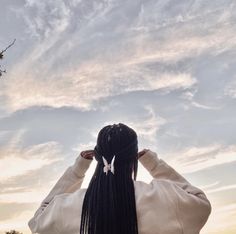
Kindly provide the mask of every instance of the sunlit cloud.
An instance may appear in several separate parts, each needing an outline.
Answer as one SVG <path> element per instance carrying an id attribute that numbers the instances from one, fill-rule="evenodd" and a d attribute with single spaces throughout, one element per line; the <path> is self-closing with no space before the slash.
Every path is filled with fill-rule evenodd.
<path id="1" fill-rule="evenodd" d="M 177 74 L 173 73 L 160 73 L 157 71 L 148 69 L 144 67 L 126 65 L 124 61 L 116 64 L 110 64 L 94 60 L 78 66 L 76 70 L 71 69 L 70 72 L 58 75 L 54 75 L 49 79 L 42 79 L 28 70 L 24 68 L 25 72 L 27 70 L 27 74 L 24 74 L 24 80 L 17 82 L 19 71 L 12 71 L 12 81 L 6 84 L 5 94 L 8 98 L 7 105 L 13 111 L 20 109 L 28 108 L 32 106 L 37 106 L 46 105 L 56 108 L 66 106 L 71 106 L 80 108 L 83 110 L 90 110 L 94 109 L 94 102 L 102 98 L 106 98 L 131 92 L 138 91 L 166 90 L 169 91 L 179 89 L 186 89 L 196 84 L 196 79 L 187 73 L 181 73 Z M 15 95 L 7 95 L 11 93 Z"/>
<path id="2" fill-rule="evenodd" d="M 236 189 L 236 184 L 222 185 L 220 185 L 220 181 L 216 181 L 216 182 L 210 184 L 204 185 L 201 186 L 201 184 L 199 187 L 204 190 L 207 194 L 215 193 L 224 191 Z"/>
<path id="3" fill-rule="evenodd" d="M 209 189 L 205 191 L 209 194 L 211 193 L 222 192 L 223 191 L 236 189 L 236 184 L 232 184 L 232 185 L 221 186 L 217 188 L 213 189 Z"/>
<path id="4" fill-rule="evenodd" d="M 5 234 L 6 231 L 13 230 L 20 230 L 25 234 L 29 234 L 31 233 L 28 227 L 27 226 L 27 222 L 32 216 L 34 212 L 35 211 L 25 210 L 27 211 L 23 211 L 20 215 L 18 215 L 13 218 L 10 218 L 3 221 L 5 222 L 1 222 L 1 228 L 0 232 L 1 234 Z M 36 207 L 33 208 L 36 209 Z"/>
<path id="5" fill-rule="evenodd" d="M 56 160 L 40 159 L 33 159 L 31 160 L 18 158 L 14 156 L 8 156 L 8 158 L 1 159 L 0 162 L 0 166 L 1 174 L 0 179 L 3 180 L 8 178 L 11 177 L 23 174 L 30 170 L 34 170 L 39 168 L 43 166 L 51 163 L 55 161 Z M 6 166 L 6 165 L 10 165 L 11 166 Z"/>
<path id="6" fill-rule="evenodd" d="M 235 37 L 234 28 L 230 25 L 224 25 L 225 20 L 229 20 L 229 14 L 224 13 L 224 17 L 217 21 L 222 30 L 214 30 L 203 36 L 200 29 L 199 14 L 193 11 L 192 15 L 186 14 L 184 4 L 181 6 L 182 14 L 168 17 L 164 22 L 158 21 L 151 13 L 154 6 L 160 14 L 165 5 L 151 4 L 142 5 L 136 22 L 131 16 L 128 29 L 124 26 L 118 29 L 126 31 L 121 35 L 117 34 L 113 41 L 109 39 L 110 34 L 102 30 L 110 24 L 115 23 L 113 19 L 108 23 L 104 18 L 112 10 L 120 14 L 120 8 L 115 8 L 117 4 L 106 1 L 85 4 L 84 1 L 74 2 L 67 5 L 62 1 L 56 2 L 50 1 L 44 2 L 27 1 L 24 9 L 14 10 L 23 17 L 32 36 L 40 39 L 40 43 L 34 43 L 30 50 L 26 51 L 23 58 L 15 64 L 9 75 L 10 82 L 6 82 L 3 91 L 5 99 L 5 105 L 9 112 L 34 106 L 46 105 L 56 108 L 64 106 L 71 106 L 87 110 L 96 109 L 94 102 L 100 99 L 135 91 L 149 91 L 162 89 L 173 90 L 190 88 L 198 82 L 188 71 L 167 71 L 154 68 L 153 63 L 163 64 L 168 63 L 172 64 L 189 57 L 198 56 L 203 53 L 211 51 L 215 54 L 231 48 L 236 45 L 233 39 Z M 163 31 L 164 40 L 158 37 L 152 27 Z M 72 20 L 77 18 L 78 30 L 71 30 Z M 210 107 L 195 101 L 193 105 L 197 107 L 209 109 Z M 194 34 L 189 35 L 193 22 L 198 27 Z M 208 22 L 204 31 L 216 24 L 213 20 Z M 91 49 L 97 42 L 98 38 L 101 47 L 93 51 Z M 202 9 L 204 14 L 212 16 L 212 12 Z M 128 48 L 117 46 L 126 43 L 130 44 Z M 180 24 L 180 27 L 169 30 L 174 25 Z M 144 31 L 137 33 L 136 29 L 142 27 Z M 77 16 L 74 7 L 82 12 Z M 37 15 L 32 16 L 31 10 L 35 11 Z M 24 77 L 19 83 L 19 77 Z M 80 53 L 81 49 L 84 54 Z"/>
<path id="7" fill-rule="evenodd" d="M 57 143 L 53 142 L 49 142 L 51 143 L 42 144 L 15 151 L 15 152 L 12 151 L 10 155 L 8 153 L 7 157 L 1 157 L 0 162 L 0 167 L 1 173 L 0 178 L 1 180 L 5 180 L 11 177 L 17 176 L 26 173 L 31 170 L 35 170 L 40 168 L 46 165 L 48 165 L 59 160 L 61 160 L 56 157 L 53 158 L 52 153 L 55 157 L 58 154 L 58 152 Z M 47 158 L 47 157 L 50 151 L 50 158 Z M 3 155 L 3 150 L 1 150 L 1 155 Z M 32 158 L 36 156 L 37 154 L 37 158 Z M 24 155 L 23 157 L 22 159 L 22 155 Z"/>
<path id="8" fill-rule="evenodd" d="M 25 174 L 30 171 L 38 169 L 46 165 L 48 165 L 63 159 L 59 157 L 61 148 L 57 142 L 50 142 L 24 147 L 21 146 L 22 141 L 25 130 L 23 129 L 18 131 L 6 145 L 0 147 L 0 170 L 1 172 L 0 177 L 1 181 L 3 181 L 13 177 Z"/>
<path id="9" fill-rule="evenodd" d="M 39 191 L 38 188 L 33 191 L 14 193 L 9 193 L 1 194 L 0 198 L 0 202 L 5 203 L 11 203 L 15 202 L 20 203 L 40 203 L 41 200 L 42 202 L 42 198 L 44 198 L 50 190 L 52 188 L 47 184 L 45 184 L 43 188 Z"/>
<path id="10" fill-rule="evenodd" d="M 179 170 L 183 173 L 190 173 L 194 172 L 213 167 L 219 165 L 236 161 L 236 156 L 235 158 L 236 150 L 236 145 L 225 146 L 220 144 L 214 144 L 209 146 L 201 147 L 191 147 L 184 149 L 183 148 L 180 152 L 174 153 L 172 155 L 172 159 L 169 161 Z"/>
<path id="11" fill-rule="evenodd" d="M 210 184 L 198 186 L 202 189 L 205 190 L 207 190 L 218 185 L 220 182 L 221 181 L 217 181 L 215 182 Z"/>
<path id="12" fill-rule="evenodd" d="M 35 208 L 35 204 L 31 203 L 26 203 L 8 202 L 4 203 L 0 202 L 1 213 L 0 214 L 0 220 L 5 220 L 16 217 L 24 211 L 28 209 L 29 210 Z"/>
<path id="13" fill-rule="evenodd" d="M 208 224 L 207 226 L 202 233 L 206 234 L 223 233 L 228 233 L 231 229 L 232 231 L 234 230 L 235 232 L 235 227 L 236 209 L 236 205 L 234 202 L 233 204 L 229 204 L 221 206 L 218 207 L 214 209 L 214 213 L 209 217 Z"/>

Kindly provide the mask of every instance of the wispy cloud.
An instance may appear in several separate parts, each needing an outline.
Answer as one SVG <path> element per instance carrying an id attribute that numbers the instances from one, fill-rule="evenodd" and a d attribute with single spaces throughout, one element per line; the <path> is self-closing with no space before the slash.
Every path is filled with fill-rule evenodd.
<path id="1" fill-rule="evenodd" d="M 18 158 L 14 155 L 15 156 L 8 156 L 8 158 L 4 158 L 0 160 L 0 169 L 2 173 L 1 174 L 0 179 L 3 180 L 7 179 L 11 177 L 23 174 L 30 170 L 35 170 L 45 165 L 51 164 L 51 163 L 56 161 L 57 159 L 52 160 L 44 159 L 30 159 L 32 160 L 26 159 Z M 26 150 L 29 152 L 37 151 L 37 149 L 28 149 L 30 150 Z M 40 154 L 41 154 L 42 157 L 42 153 L 37 153 Z M 20 153 L 24 153 L 24 150 L 23 152 Z M 5 165 L 10 165 L 8 166 Z"/>
<path id="2" fill-rule="evenodd" d="M 156 113 L 155 107 L 151 105 L 147 105 L 142 107 L 142 116 L 141 118 L 141 114 L 138 116 L 133 116 L 132 118 L 128 118 L 125 116 L 119 116 L 116 121 L 116 119 L 103 123 L 104 126 L 110 124 L 121 122 L 125 123 L 126 124 L 135 130 L 138 135 L 140 142 L 143 141 L 147 141 L 151 143 L 155 143 L 156 141 L 157 135 L 159 131 L 164 125 L 168 123 L 168 121 L 164 118 Z M 96 139 L 98 132 L 94 132 L 93 131 L 92 136 Z"/>
<path id="3" fill-rule="evenodd" d="M 24 108 L 28 108 L 32 106 L 36 106 L 45 105 L 54 107 L 71 106 L 77 107 L 86 110 L 93 109 L 93 102 L 99 99 L 127 93 L 127 92 L 140 91 L 165 90 L 169 91 L 179 89 L 186 89 L 196 84 L 196 79 L 187 73 L 182 73 L 176 74 L 169 72 L 161 73 L 157 71 L 135 65 L 128 65 L 123 61 L 115 64 L 107 63 L 100 61 L 91 61 L 78 66 L 76 70 L 71 69 L 71 71 L 58 75 L 54 75 L 49 79 L 42 79 L 28 70 L 27 74 L 24 75 L 24 79 L 19 83 L 17 81 L 18 73 L 22 73 L 19 71 L 12 71 L 12 80 L 6 84 L 5 94 L 8 96 L 7 106 L 13 111 Z M 15 95 L 7 95 L 11 93 Z M 28 69 L 22 68 L 26 71 Z"/>
<path id="4" fill-rule="evenodd" d="M 0 219 L 1 221 L 9 219 L 19 215 L 20 214 L 25 210 L 27 209 L 29 210 L 35 207 L 34 203 L 33 205 L 29 203 L 19 203 L 13 202 L 11 203 L 0 203 L 0 210 L 1 208 Z"/>
<path id="5" fill-rule="evenodd" d="M 186 59 L 195 57 L 205 53 L 218 54 L 235 46 L 235 33 L 230 17 L 231 7 L 227 15 L 223 8 L 213 10 L 205 9 L 200 5 L 190 4 L 187 12 L 185 3 L 180 5 L 179 14 L 165 15 L 164 22 L 161 16 L 169 3 L 161 4 L 152 2 L 140 5 L 132 3 L 132 12 L 128 5 L 121 8 L 113 2 L 106 1 L 86 3 L 83 1 L 66 4 L 62 1 L 43 1 L 39 2 L 27 1 L 24 8 L 17 11 L 25 19 L 27 28 L 32 36 L 41 39 L 33 43 L 30 49 L 26 51 L 22 59 L 15 64 L 9 75 L 9 82 L 5 82 L 3 93 L 5 100 L 5 106 L 9 111 L 13 111 L 34 106 L 48 105 L 53 107 L 72 106 L 87 110 L 96 108 L 93 103 L 97 100 L 134 91 L 146 90 L 147 91 L 165 89 L 169 90 L 186 89 L 196 85 L 197 81 L 188 69 L 180 70 L 164 68 L 168 64 L 173 65 Z M 192 102 L 196 107 L 208 108 L 212 107 L 196 102 Z M 209 22 L 202 28 L 202 21 L 205 17 L 209 17 Z M 216 27 L 215 11 L 219 13 Z M 114 38 L 108 29 L 112 27 L 114 31 Z M 116 14 L 121 16 L 118 23 L 116 17 L 112 19 Z M 192 32 L 193 24 L 197 29 Z M 131 12 L 130 17 L 124 17 Z M 198 9 L 202 11 L 200 15 Z M 33 16 L 32 11 L 36 12 Z M 220 30 L 216 30 L 219 26 Z"/>
<path id="6" fill-rule="evenodd" d="M 192 88 L 187 90 L 181 94 L 181 96 L 183 99 L 188 101 L 188 103 L 187 104 L 183 104 L 185 110 L 189 110 L 192 107 L 196 107 L 201 109 L 210 110 L 218 110 L 222 108 L 222 106 L 216 105 L 208 105 L 201 103 L 200 102 L 195 100 L 195 95 L 196 95 L 198 91 L 198 87 L 197 86 L 193 86 Z"/>
<path id="7" fill-rule="evenodd" d="M 204 185 L 201 186 L 201 184 L 199 187 L 204 190 L 207 194 L 210 194 L 224 191 L 236 189 L 236 184 L 222 185 L 221 185 L 220 181 L 216 181 L 216 182 L 210 184 Z"/>
<path id="8" fill-rule="evenodd" d="M 9 142 L 9 143 L 1 147 L 0 148 L 0 167 L 1 173 L 0 177 L 1 181 L 8 180 L 6 179 L 24 174 L 32 170 L 40 169 L 42 167 L 51 164 L 63 159 L 59 157 L 61 148 L 57 142 L 50 142 L 24 147 L 22 145 L 22 140 L 25 130 L 20 130 Z"/>
<path id="9" fill-rule="evenodd" d="M 23 146 L 24 139 L 24 135 L 27 130 L 23 129 L 18 131 L 17 131 L 7 144 L 0 147 L 0 168 L 1 172 L 0 177 L 1 181 L 0 196 L 0 210 L 1 230 L 18 229 L 18 228 L 26 230 L 26 223 L 32 214 L 34 209 L 36 209 L 37 205 L 48 192 L 55 181 L 54 177 L 58 176 L 57 171 L 54 167 L 54 165 L 63 160 L 61 153 L 61 146 L 56 142 L 49 142 L 28 146 Z M 46 169 L 45 173 L 41 172 Z M 41 185 L 43 180 L 43 186 Z M 46 175 L 47 179 L 44 178 Z M 51 170 L 49 171 L 49 166 Z"/>
<path id="10" fill-rule="evenodd" d="M 226 205 L 220 206 L 214 209 L 214 213 L 211 214 L 209 218 L 207 227 L 206 227 L 202 233 L 206 234 L 225 233 L 229 233 L 230 229 L 232 232 L 235 231 L 235 227 L 236 209 L 236 205 L 235 203 L 231 203 Z"/>
<path id="11" fill-rule="evenodd" d="M 208 146 L 202 147 L 189 147 L 178 152 L 172 154 L 172 159 L 169 161 L 179 170 L 183 173 L 190 173 L 198 171 L 219 165 L 236 161 L 236 145 L 232 145 L 226 146 L 219 144 L 213 144 Z"/>
<path id="12" fill-rule="evenodd" d="M 1 234 L 5 234 L 6 231 L 13 230 L 20 230 L 25 234 L 30 234 L 29 228 L 27 226 L 27 221 L 32 217 L 33 213 L 32 211 L 28 210 L 24 211 L 22 211 L 20 215 L 13 217 L 15 218 L 10 218 L 3 221 L 5 222 L 1 222 L 1 228 L 0 232 Z M 35 208 L 36 210 L 36 207 Z"/>
<path id="13" fill-rule="evenodd" d="M 50 33 L 54 32 L 54 39 L 57 38 L 58 40 L 58 34 L 64 31 L 67 27 L 69 23 L 70 17 L 70 8 L 66 6 L 66 4 L 61 0 L 57 1 L 57 2 L 49 0 L 50 1 L 41 1 L 39 2 L 30 0 L 26 0 L 24 8 L 16 9 L 13 8 L 12 10 L 24 17 L 26 23 L 28 27 L 28 33 L 33 37 L 38 37 L 42 39 L 49 39 Z M 33 16 L 32 11 L 35 11 Z M 49 47 L 50 45 L 52 43 L 49 43 Z"/>
<path id="14" fill-rule="evenodd" d="M 236 81 L 232 80 L 234 81 L 229 82 L 225 87 L 224 90 L 224 94 L 230 97 L 235 98 L 236 98 Z M 234 78 L 235 80 L 235 77 Z"/>
<path id="15" fill-rule="evenodd" d="M 164 118 L 160 116 L 158 116 L 152 106 L 148 105 L 150 106 L 145 106 L 144 108 L 147 117 L 141 121 L 140 120 L 135 122 L 133 121 L 131 121 L 130 125 L 134 127 L 138 134 L 138 136 L 144 140 L 148 140 L 148 141 L 153 143 L 156 142 L 157 134 L 161 127 L 167 123 L 167 120 Z"/>
<path id="16" fill-rule="evenodd" d="M 230 190 L 236 189 L 236 184 L 230 184 L 232 185 L 221 186 L 213 189 L 209 189 L 205 191 L 209 194 L 212 193 L 213 193 L 225 191 Z"/>
<path id="17" fill-rule="evenodd" d="M 198 186 L 202 189 L 207 190 L 218 185 L 220 182 L 221 181 L 217 181 L 215 182 L 210 184 Z"/>

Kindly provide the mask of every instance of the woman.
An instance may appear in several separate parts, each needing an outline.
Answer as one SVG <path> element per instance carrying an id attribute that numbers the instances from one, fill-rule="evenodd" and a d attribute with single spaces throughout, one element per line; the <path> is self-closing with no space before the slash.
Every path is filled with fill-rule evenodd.
<path id="1" fill-rule="evenodd" d="M 83 151 L 77 158 L 74 164 L 68 168 L 44 200 L 32 219 L 28 223 L 32 233 L 47 234 L 145 234 L 197 234 L 205 224 L 211 211 L 211 205 L 203 191 L 193 186 L 164 161 L 158 158 L 156 153 L 146 148 L 138 153 L 138 141 L 136 131 L 124 124 L 120 123 L 106 126 L 100 130 L 94 150 Z M 138 159 L 154 178 L 149 184 L 136 180 Z M 87 189 L 80 189 L 85 173 L 94 157 L 98 162 L 93 176 Z"/>

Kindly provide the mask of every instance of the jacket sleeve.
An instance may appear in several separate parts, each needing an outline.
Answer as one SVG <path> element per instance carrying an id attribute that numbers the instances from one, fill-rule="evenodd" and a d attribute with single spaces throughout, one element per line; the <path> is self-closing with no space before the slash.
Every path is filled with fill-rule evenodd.
<path id="1" fill-rule="evenodd" d="M 206 222 L 211 212 L 211 205 L 204 192 L 200 189 L 192 185 L 181 175 L 174 169 L 163 160 L 158 158 L 157 154 L 149 149 L 144 155 L 139 158 L 139 160 L 146 169 L 147 169 L 154 179 L 152 180 L 151 184 L 154 185 L 156 180 L 168 182 L 169 190 L 173 194 L 171 194 L 175 200 L 178 221 L 179 221 L 184 233 L 199 233 L 199 232 Z"/>
<path id="2" fill-rule="evenodd" d="M 67 195 L 68 191 L 73 187 L 73 190 L 78 189 L 81 187 L 85 174 L 92 160 L 83 158 L 80 154 L 76 159 L 74 164 L 68 168 L 60 178 L 46 197 L 41 203 L 40 207 L 38 208 L 33 217 L 29 220 L 28 225 L 32 232 L 33 233 L 46 234 L 59 233 L 59 226 L 60 222 L 57 222 L 57 218 L 59 217 L 60 213 L 60 201 L 63 197 Z"/>

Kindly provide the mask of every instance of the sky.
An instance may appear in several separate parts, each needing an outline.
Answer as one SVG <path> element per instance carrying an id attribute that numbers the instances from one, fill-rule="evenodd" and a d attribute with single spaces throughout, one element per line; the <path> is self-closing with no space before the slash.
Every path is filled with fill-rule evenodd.
<path id="1" fill-rule="evenodd" d="M 27 223 L 50 190 L 63 173 L 75 160 L 81 151 L 94 148 L 99 130 L 106 125 L 121 122 L 131 127 L 137 132 L 140 150 L 148 148 L 154 151 L 193 184 L 204 190 L 212 205 L 212 212 L 201 234 L 236 234 L 236 134 L 236 65 L 236 2 L 232 0 L 135 0 L 56 0 L 0 0 L 0 50 L 4 48 L 16 38 L 15 44 L 7 50 L 1 64 L 7 71 L 0 79 L 0 234 L 11 229 L 16 229 L 26 234 L 30 233 Z M 139 165 L 138 179 L 149 183 L 152 178 L 143 167 Z M 96 164 L 94 161 L 86 174 L 83 187 L 87 186 Z"/>

